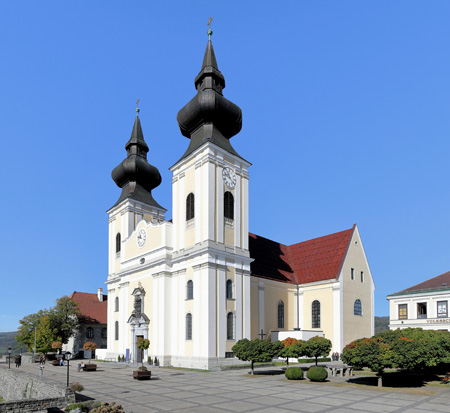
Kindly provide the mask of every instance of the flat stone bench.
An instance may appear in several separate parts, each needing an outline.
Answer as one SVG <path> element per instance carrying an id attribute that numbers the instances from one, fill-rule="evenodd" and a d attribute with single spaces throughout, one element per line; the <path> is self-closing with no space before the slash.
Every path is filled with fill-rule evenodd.
<path id="1" fill-rule="evenodd" d="M 86 364 L 83 369 L 85 371 L 96 371 L 97 367 L 97 365 L 95 364 Z"/>
<path id="2" fill-rule="evenodd" d="M 353 366 L 349 366 L 345 365 L 341 366 L 327 365 L 326 367 L 329 374 L 333 377 L 338 377 L 338 375 L 342 375 L 340 376 L 342 377 L 349 376 L 347 377 L 353 376 Z"/>

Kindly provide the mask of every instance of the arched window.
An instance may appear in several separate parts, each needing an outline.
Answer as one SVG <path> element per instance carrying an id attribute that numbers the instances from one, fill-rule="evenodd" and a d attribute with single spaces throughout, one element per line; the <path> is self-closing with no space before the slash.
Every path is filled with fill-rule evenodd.
<path id="1" fill-rule="evenodd" d="M 320 303 L 318 300 L 314 300 L 312 304 L 312 328 L 320 328 Z"/>
<path id="2" fill-rule="evenodd" d="M 228 299 L 232 299 L 233 297 L 233 291 L 232 280 L 230 279 L 229 278 L 226 282 L 226 298 Z"/>
<path id="3" fill-rule="evenodd" d="M 92 327 L 88 327 L 86 330 L 86 338 L 93 338 L 94 336 L 94 331 Z"/>
<path id="4" fill-rule="evenodd" d="M 280 300 L 277 307 L 277 312 L 278 328 L 284 328 L 284 302 Z"/>
<path id="5" fill-rule="evenodd" d="M 121 250 L 121 234 L 119 233 L 117 233 L 116 238 L 116 253 L 119 253 Z"/>
<path id="6" fill-rule="evenodd" d="M 234 340 L 234 316 L 232 312 L 229 312 L 227 315 L 227 340 Z"/>
<path id="7" fill-rule="evenodd" d="M 119 340 L 119 323 L 117 320 L 115 323 L 115 340 Z"/>
<path id="8" fill-rule="evenodd" d="M 234 198 L 231 192 L 227 191 L 224 195 L 224 217 L 230 219 L 234 220 Z"/>
<path id="9" fill-rule="evenodd" d="M 195 214 L 195 205 L 194 207 L 195 201 L 195 197 L 193 193 L 189 193 L 186 200 L 186 221 L 188 221 L 194 218 Z"/>
<path id="10" fill-rule="evenodd" d="M 354 315 L 358 315 L 361 316 L 362 314 L 362 305 L 360 300 L 358 298 L 354 303 Z"/>
<path id="11" fill-rule="evenodd" d="M 192 340 L 192 314 L 188 313 L 186 316 L 186 340 Z"/>
<path id="12" fill-rule="evenodd" d="M 119 310 L 119 297 L 116 297 L 115 300 L 115 312 L 118 312 Z"/>
<path id="13" fill-rule="evenodd" d="M 102 339 L 106 339 L 107 337 L 107 328 L 102 328 L 101 333 L 101 337 Z"/>
<path id="14" fill-rule="evenodd" d="M 187 290 L 186 299 L 191 300 L 189 299 L 193 299 L 193 281 L 191 280 L 190 279 L 187 283 Z"/>

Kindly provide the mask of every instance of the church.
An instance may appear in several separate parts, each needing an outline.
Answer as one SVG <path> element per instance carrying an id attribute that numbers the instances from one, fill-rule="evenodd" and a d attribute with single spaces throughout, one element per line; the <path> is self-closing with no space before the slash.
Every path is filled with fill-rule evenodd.
<path id="1" fill-rule="evenodd" d="M 172 220 L 165 220 L 166 209 L 153 198 L 152 190 L 162 183 L 158 169 L 147 161 L 148 146 L 145 142 L 138 109 L 130 138 L 125 146 L 127 156 L 112 172 L 112 178 L 122 191 L 118 200 L 107 212 L 109 216 L 108 275 L 107 282 L 107 321 L 108 325 L 107 352 L 109 357 L 125 356 L 135 362 L 156 356 L 163 366 L 209 369 L 226 364 L 237 364 L 231 349 L 239 339 L 264 337 L 272 340 L 293 337 L 306 339 L 315 335 L 325 336 L 333 342 L 333 351 L 339 351 L 353 339 L 374 335 L 374 284 L 357 226 L 333 234 L 287 246 L 249 232 L 249 170 L 251 163 L 233 148 L 230 139 L 241 131 L 242 123 L 242 110 L 224 97 L 225 79 L 218 67 L 209 30 L 209 36 L 201 70 L 195 79 L 196 95 L 178 112 L 177 119 L 181 134 L 189 140 L 186 151 L 170 168 L 172 175 Z M 150 339 L 150 348 L 142 353 L 135 345 L 140 337 Z"/>

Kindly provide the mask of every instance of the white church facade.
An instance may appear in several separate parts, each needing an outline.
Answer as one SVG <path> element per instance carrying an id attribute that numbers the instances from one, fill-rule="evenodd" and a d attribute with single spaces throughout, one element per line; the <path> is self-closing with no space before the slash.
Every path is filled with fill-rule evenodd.
<path id="1" fill-rule="evenodd" d="M 182 134 L 191 140 L 185 153 L 172 167 L 172 221 L 165 220 L 166 210 L 154 200 L 151 191 L 162 182 L 157 168 L 147 162 L 148 147 L 143 136 L 138 109 L 131 137 L 126 146 L 127 158 L 113 170 L 112 177 L 123 192 L 116 204 L 109 211 L 108 278 L 106 282 L 108 295 L 108 327 L 107 350 L 109 358 L 124 355 L 134 361 L 156 356 L 162 365 L 205 369 L 229 362 L 236 364 L 231 348 L 240 338 L 277 338 L 281 333 L 293 336 L 323 335 L 333 341 L 333 351 L 340 351 L 349 341 L 373 334 L 374 284 L 357 227 L 323 237 L 288 246 L 249 233 L 249 162 L 236 152 L 228 140 L 242 129 L 242 113 L 240 109 L 221 94 L 226 82 L 218 68 L 212 44 L 209 39 L 200 73 L 195 80 L 197 94 L 178 114 L 177 120 Z M 150 348 L 143 354 L 137 350 L 136 343 L 139 337 L 150 339 Z"/>

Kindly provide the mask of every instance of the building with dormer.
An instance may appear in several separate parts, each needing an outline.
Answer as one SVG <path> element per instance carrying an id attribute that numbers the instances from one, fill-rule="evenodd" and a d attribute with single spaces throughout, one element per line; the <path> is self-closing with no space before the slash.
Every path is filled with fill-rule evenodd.
<path id="1" fill-rule="evenodd" d="M 179 111 L 177 119 L 182 135 L 189 139 L 186 151 L 170 168 L 172 175 L 172 221 L 165 220 L 166 209 L 153 198 L 151 191 L 161 184 L 161 177 L 157 168 L 147 161 L 148 146 L 145 142 L 138 109 L 131 136 L 125 147 L 128 156 L 112 172 L 113 179 L 122 190 L 119 200 L 107 211 L 109 216 L 108 301 L 108 357 L 123 355 L 136 362 L 150 355 L 159 359 L 162 365 L 202 368 L 211 368 L 228 362 L 235 364 L 232 348 L 238 339 L 264 337 L 274 339 L 282 334 L 301 337 L 324 335 L 333 341 L 333 351 L 341 351 L 344 345 L 358 337 L 373 335 L 374 285 L 357 226 L 342 232 L 288 246 L 249 233 L 249 174 L 250 162 L 233 148 L 230 139 L 240 132 L 242 125 L 242 110 L 224 97 L 225 79 L 218 67 L 212 43 L 209 37 L 201 70 L 195 79 L 196 95 Z M 150 339 L 150 348 L 142 354 L 135 346 L 140 337 Z"/>

